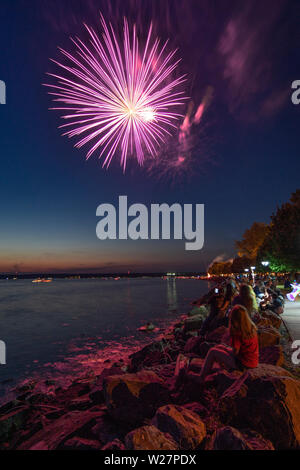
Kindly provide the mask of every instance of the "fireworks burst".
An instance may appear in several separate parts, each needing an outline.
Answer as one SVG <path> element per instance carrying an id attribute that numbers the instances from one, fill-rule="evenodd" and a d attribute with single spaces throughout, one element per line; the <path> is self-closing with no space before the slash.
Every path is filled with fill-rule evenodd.
<path id="1" fill-rule="evenodd" d="M 85 25 L 90 37 L 89 46 L 78 38 L 72 40 L 76 47 L 76 55 L 72 55 L 64 50 L 60 49 L 65 58 L 69 61 L 69 65 L 54 61 L 63 71 L 62 75 L 49 73 L 58 80 L 57 84 L 47 84 L 52 90 L 49 94 L 54 95 L 54 101 L 64 105 L 52 109 L 63 111 L 63 119 L 70 121 L 59 127 L 67 130 L 62 134 L 71 137 L 81 136 L 75 147 L 80 148 L 89 143 L 90 148 L 87 154 L 87 160 L 95 151 L 100 150 L 99 158 L 104 157 L 103 166 L 108 167 L 116 153 L 120 154 L 122 167 L 125 172 L 127 158 L 132 155 L 136 156 L 138 163 L 142 165 L 146 156 L 154 157 L 160 147 L 166 140 L 172 128 L 177 129 L 176 121 L 182 116 L 176 112 L 177 108 L 185 103 L 184 93 L 180 90 L 180 86 L 185 80 L 184 76 L 171 79 L 181 59 L 174 60 L 175 51 L 166 53 L 167 41 L 161 48 L 159 39 L 152 40 L 152 25 L 150 26 L 145 46 L 140 48 L 135 26 L 130 34 L 128 23 L 124 18 L 124 36 L 123 43 L 119 44 L 116 34 L 112 26 L 107 26 L 103 17 L 101 16 L 103 31 L 102 38 L 97 35 L 93 29 Z"/>

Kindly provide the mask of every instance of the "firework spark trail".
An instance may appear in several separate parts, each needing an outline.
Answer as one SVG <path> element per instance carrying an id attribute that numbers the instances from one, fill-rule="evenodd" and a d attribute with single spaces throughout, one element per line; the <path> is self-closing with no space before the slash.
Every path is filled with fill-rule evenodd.
<path id="1" fill-rule="evenodd" d="M 121 165 L 125 171 L 128 156 L 135 154 L 141 166 L 146 155 L 155 156 L 159 147 L 170 133 L 170 128 L 177 128 L 175 123 L 182 115 L 172 110 L 184 104 L 186 99 L 178 88 L 186 80 L 183 75 L 173 80 L 170 78 L 181 60 L 174 61 L 175 51 L 165 53 L 168 40 L 160 49 L 160 41 L 156 38 L 151 45 L 152 25 L 150 26 L 144 50 L 140 50 L 135 25 L 131 37 L 127 20 L 124 18 L 124 43 L 119 44 L 112 26 L 108 27 L 101 15 L 101 22 L 103 29 L 102 41 L 92 28 L 85 25 L 90 37 L 89 47 L 78 38 L 72 40 L 77 49 L 76 57 L 61 48 L 61 52 L 71 64 L 66 65 L 52 59 L 67 75 L 49 74 L 57 80 L 57 84 L 45 84 L 53 90 L 49 94 L 55 97 L 53 101 L 64 104 L 51 109 L 67 112 L 62 118 L 71 121 L 59 127 L 68 129 L 63 133 L 70 138 L 80 135 L 80 139 L 74 146 L 79 148 L 90 143 L 87 159 L 99 148 L 101 157 L 105 154 L 103 166 L 109 166 L 114 155 L 119 151 L 121 152 Z"/>

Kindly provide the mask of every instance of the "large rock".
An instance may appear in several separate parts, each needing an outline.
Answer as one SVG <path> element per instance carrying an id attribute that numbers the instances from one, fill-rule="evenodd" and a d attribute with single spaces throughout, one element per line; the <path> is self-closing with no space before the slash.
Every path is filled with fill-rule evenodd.
<path id="1" fill-rule="evenodd" d="M 260 363 L 272 364 L 273 365 L 278 366 L 282 366 L 283 365 L 285 361 L 282 346 L 278 345 L 272 345 L 274 346 L 269 346 L 262 348 L 259 352 L 259 357 Z"/>
<path id="2" fill-rule="evenodd" d="M 204 359 L 196 357 L 194 358 L 192 358 L 189 364 L 188 371 L 191 371 L 196 373 L 200 373 L 202 369 L 204 363 Z"/>
<path id="3" fill-rule="evenodd" d="M 178 446 L 172 438 L 159 430 L 154 426 L 143 426 L 129 433 L 125 438 L 125 444 L 127 449 L 134 450 L 177 450 Z"/>
<path id="4" fill-rule="evenodd" d="M 18 450 L 54 450 L 61 447 L 64 443 L 72 437 L 95 424 L 95 420 L 100 414 L 96 412 L 82 411 L 73 411 L 66 414 L 60 418 L 49 424 L 35 434 L 28 440 L 22 443 L 18 448 Z"/>
<path id="5" fill-rule="evenodd" d="M 7 439 L 11 438 L 13 434 L 17 431 L 22 428 L 26 420 L 28 413 L 28 408 L 24 407 L 17 407 L 16 409 L 12 409 L 8 412 L 1 415 L 0 420 L 0 438 L 2 442 Z"/>
<path id="6" fill-rule="evenodd" d="M 258 333 L 259 347 L 260 349 L 268 346 L 277 345 L 279 344 L 281 336 L 279 332 L 273 327 L 271 326 L 267 326 L 269 327 L 258 328 Z"/>
<path id="7" fill-rule="evenodd" d="M 205 387 L 209 389 L 214 389 L 218 397 L 222 395 L 243 373 L 237 370 L 231 372 L 221 369 L 209 375 L 206 379 L 205 383 Z"/>
<path id="8" fill-rule="evenodd" d="M 123 430 L 120 424 L 112 420 L 108 413 L 104 412 L 101 416 L 97 417 L 95 425 L 91 429 L 90 433 L 94 440 L 101 442 L 102 446 L 107 444 L 113 441 L 117 438 L 120 438 L 120 436 L 123 432 L 127 432 L 127 430 Z"/>
<path id="9" fill-rule="evenodd" d="M 253 432 L 242 433 L 238 430 L 234 428 L 229 426 L 225 426 L 215 431 L 207 447 L 207 450 L 274 450 L 272 443 L 264 438 L 258 434 Z"/>
<path id="10" fill-rule="evenodd" d="M 177 354 L 178 356 L 179 349 L 174 342 L 170 342 L 163 339 L 159 341 L 154 342 L 146 346 L 129 357 L 131 361 L 130 368 L 130 372 L 135 372 L 142 369 L 146 367 L 151 367 L 155 365 L 164 364 L 171 362 L 176 359 Z"/>
<path id="11" fill-rule="evenodd" d="M 209 415 L 209 411 L 206 407 L 201 404 L 197 402 L 190 402 L 192 403 L 187 403 L 182 406 L 185 408 L 191 411 L 199 416 L 203 421 Z"/>
<path id="12" fill-rule="evenodd" d="M 93 451 L 100 450 L 101 446 L 100 442 L 93 440 L 75 436 L 75 437 L 72 438 L 66 441 L 63 445 L 63 449 L 66 450 L 82 450 Z"/>
<path id="13" fill-rule="evenodd" d="M 203 315 L 198 315 L 200 314 L 196 315 L 195 315 L 188 318 L 184 321 L 184 331 L 187 332 L 199 330 L 201 328 L 203 321 Z"/>
<path id="14" fill-rule="evenodd" d="M 206 305 L 200 305 L 202 306 L 197 306 L 192 309 L 188 314 L 189 317 L 197 315 L 204 317 L 208 316 L 209 310 Z"/>
<path id="15" fill-rule="evenodd" d="M 108 443 L 104 446 L 103 446 L 101 450 L 126 450 L 125 445 L 117 438 L 112 441 Z"/>
<path id="16" fill-rule="evenodd" d="M 286 371 L 279 367 L 263 364 L 256 368 L 243 374 L 233 385 L 226 390 L 219 401 L 219 410 L 221 418 L 224 423 L 233 425 L 239 428 L 250 428 L 260 433 L 272 442 L 277 449 L 294 449 L 300 447 L 300 381 L 295 379 Z"/>
<path id="17" fill-rule="evenodd" d="M 153 420 L 153 424 L 157 426 L 158 429 L 171 435 L 178 444 L 180 449 L 196 449 L 202 442 L 206 435 L 206 430 L 205 425 L 198 415 L 192 411 L 180 406 L 172 405 L 166 405 L 158 409 Z"/>
<path id="18" fill-rule="evenodd" d="M 263 316 L 269 321 L 271 326 L 272 326 L 276 329 L 279 329 L 281 325 L 282 321 L 280 317 L 270 310 L 267 310 L 263 312 Z"/>
<path id="19" fill-rule="evenodd" d="M 105 368 L 97 378 L 92 386 L 89 396 L 93 403 L 101 403 L 104 401 L 103 386 L 103 382 L 105 378 L 106 377 L 114 375 L 119 375 L 123 373 L 122 369 L 119 367 L 111 366 L 113 367 Z"/>
<path id="20" fill-rule="evenodd" d="M 151 371 L 142 371 L 135 374 L 125 374 L 117 376 L 111 376 L 104 379 L 104 392 L 105 400 L 108 410 L 112 417 L 118 421 L 134 425 L 142 422 L 144 418 L 151 418 L 158 407 L 166 403 L 170 402 L 170 394 L 168 389 L 157 375 Z"/>

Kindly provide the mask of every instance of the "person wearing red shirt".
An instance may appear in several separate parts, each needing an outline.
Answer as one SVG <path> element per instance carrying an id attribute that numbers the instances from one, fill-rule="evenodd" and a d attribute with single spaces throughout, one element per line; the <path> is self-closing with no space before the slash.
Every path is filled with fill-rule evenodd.
<path id="1" fill-rule="evenodd" d="M 225 366 L 225 368 L 243 370 L 257 367 L 259 360 L 259 352 L 257 330 L 256 326 L 251 319 L 246 308 L 241 305 L 235 305 L 231 311 L 229 325 L 230 338 L 232 347 L 221 345 L 212 348 L 208 351 L 200 376 L 200 380 L 204 380 L 206 376 L 210 373 L 214 363 L 216 362 Z"/>
<path id="2" fill-rule="evenodd" d="M 200 375 L 194 373 L 188 370 L 188 364 L 185 364 L 180 374 L 178 374 L 178 381 L 184 379 L 191 380 L 201 384 L 210 373 L 215 362 L 227 369 L 237 369 L 242 371 L 257 367 L 259 362 L 259 351 L 257 331 L 256 325 L 252 321 L 246 308 L 241 305 L 235 305 L 232 309 L 230 314 L 229 329 L 231 343 L 231 347 L 223 344 L 218 345 L 210 349 L 207 354 Z"/>

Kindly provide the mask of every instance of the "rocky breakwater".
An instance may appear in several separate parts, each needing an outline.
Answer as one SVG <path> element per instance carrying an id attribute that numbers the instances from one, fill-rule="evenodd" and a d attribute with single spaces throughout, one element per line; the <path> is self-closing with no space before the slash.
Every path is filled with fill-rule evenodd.
<path id="1" fill-rule="evenodd" d="M 217 450 L 300 449 L 300 381 L 285 369 L 281 346 L 280 321 L 270 313 L 265 315 L 258 327 L 260 347 L 260 363 L 257 368 L 246 372 L 224 370 L 216 365 L 202 386 L 191 380 L 175 384 L 175 372 L 176 360 L 179 353 L 189 358 L 193 377 L 199 373 L 208 350 L 217 344 L 228 344 L 229 330 L 223 325 L 200 337 L 199 330 L 208 312 L 208 308 L 204 305 L 181 319 L 159 340 L 153 342 L 130 356 L 127 361 L 113 364 L 98 375 L 77 379 L 65 390 L 51 382 L 41 389 L 40 384 L 32 382 L 17 391 L 17 398 L 0 407 L 0 435 L 1 449 L 32 449 L 47 450 L 62 449 L 85 450 L 120 450 L 131 449 L 160 450 L 213 449 Z"/>

